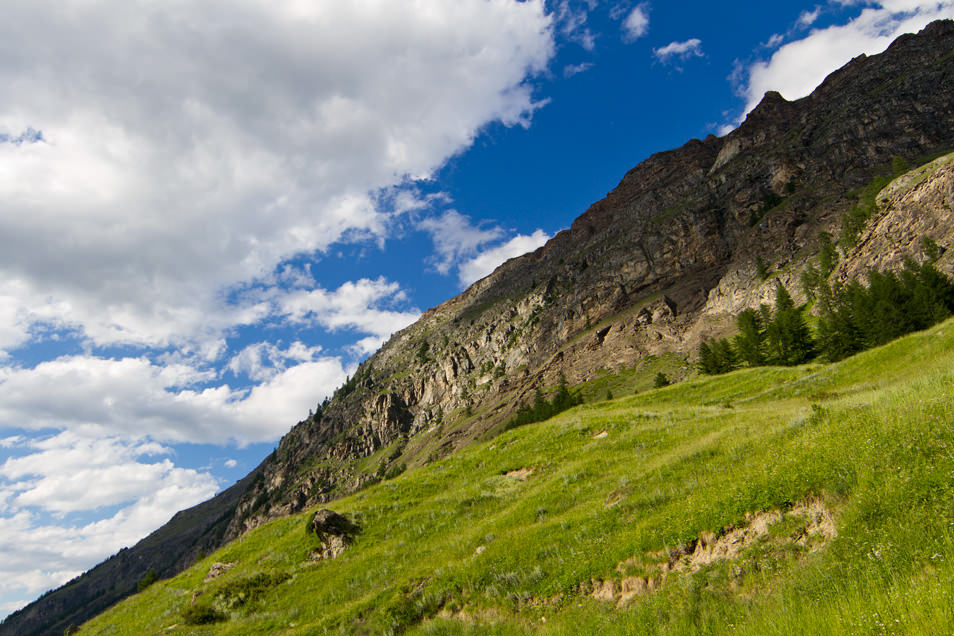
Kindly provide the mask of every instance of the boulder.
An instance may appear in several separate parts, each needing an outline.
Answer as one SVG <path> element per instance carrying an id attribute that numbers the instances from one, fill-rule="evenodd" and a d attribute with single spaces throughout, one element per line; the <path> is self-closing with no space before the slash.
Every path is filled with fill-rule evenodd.
<path id="1" fill-rule="evenodd" d="M 320 509 L 312 517 L 309 523 L 309 530 L 315 534 L 321 543 L 320 548 L 313 550 L 310 559 L 315 560 L 334 559 L 342 553 L 353 541 L 355 535 L 360 531 L 360 527 L 345 516 L 328 509 Z"/>

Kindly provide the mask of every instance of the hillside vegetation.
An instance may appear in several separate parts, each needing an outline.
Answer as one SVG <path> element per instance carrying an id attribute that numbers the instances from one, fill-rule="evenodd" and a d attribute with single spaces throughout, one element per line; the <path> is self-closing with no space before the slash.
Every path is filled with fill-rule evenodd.
<path id="1" fill-rule="evenodd" d="M 310 560 L 319 540 L 307 530 L 310 512 L 279 519 L 257 528 L 173 579 L 156 583 L 80 628 L 80 634 L 578 634 L 582 633 L 743 634 L 936 634 L 954 630 L 954 323 L 950 321 L 831 365 L 750 368 L 721 376 L 699 378 L 615 400 L 575 407 L 545 422 L 525 426 L 334 502 L 333 508 L 362 526 L 353 544 L 334 560 Z M 213 580 L 204 580 L 215 562 L 233 565 Z"/>

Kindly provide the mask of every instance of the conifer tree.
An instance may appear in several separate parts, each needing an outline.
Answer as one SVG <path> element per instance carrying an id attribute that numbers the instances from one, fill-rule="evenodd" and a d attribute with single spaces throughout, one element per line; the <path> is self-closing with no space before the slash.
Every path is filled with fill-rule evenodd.
<path id="1" fill-rule="evenodd" d="M 711 375 L 718 373 L 717 368 L 711 347 L 707 341 L 703 339 L 698 348 L 699 358 L 697 364 L 699 371 L 704 374 Z"/>
<path id="2" fill-rule="evenodd" d="M 737 316 L 737 326 L 740 333 L 734 337 L 734 347 L 739 359 L 749 366 L 758 366 L 764 364 L 765 358 L 763 349 L 764 345 L 764 331 L 760 313 L 752 309 L 746 309 Z"/>
<path id="3" fill-rule="evenodd" d="M 736 353 L 728 339 L 723 338 L 716 341 L 713 345 L 713 352 L 718 362 L 720 373 L 725 373 L 737 369 L 739 365 Z"/>
<path id="4" fill-rule="evenodd" d="M 779 284 L 776 289 L 776 305 L 774 314 L 766 329 L 766 341 L 768 352 L 768 360 L 776 364 L 787 365 L 796 365 L 806 362 L 812 357 L 814 350 L 813 338 L 801 312 L 794 304 L 793 299 L 783 285 Z"/>

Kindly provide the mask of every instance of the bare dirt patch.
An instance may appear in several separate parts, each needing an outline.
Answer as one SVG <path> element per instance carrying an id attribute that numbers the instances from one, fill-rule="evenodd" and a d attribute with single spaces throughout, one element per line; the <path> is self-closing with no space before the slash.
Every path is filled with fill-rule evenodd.
<path id="1" fill-rule="evenodd" d="M 741 525 L 724 527 L 718 534 L 708 531 L 701 531 L 697 539 L 677 548 L 634 556 L 620 563 L 616 569 L 620 576 L 603 580 L 595 579 L 589 583 L 590 597 L 622 606 L 635 597 L 650 593 L 662 587 L 668 578 L 675 575 L 695 573 L 718 562 L 740 560 L 753 549 L 763 546 L 777 549 L 787 544 L 801 547 L 806 552 L 817 551 L 837 535 L 832 513 L 819 498 L 811 498 L 798 503 L 789 510 L 762 511 L 748 514 Z"/>
<path id="2" fill-rule="evenodd" d="M 519 481 L 526 481 L 534 471 L 534 468 L 530 467 L 526 467 L 517 470 L 513 470 L 506 473 L 505 472 L 505 476 Z"/>
<path id="3" fill-rule="evenodd" d="M 233 562 L 226 563 L 222 562 L 213 562 L 203 582 L 208 582 L 218 577 L 223 574 L 236 564 Z"/>

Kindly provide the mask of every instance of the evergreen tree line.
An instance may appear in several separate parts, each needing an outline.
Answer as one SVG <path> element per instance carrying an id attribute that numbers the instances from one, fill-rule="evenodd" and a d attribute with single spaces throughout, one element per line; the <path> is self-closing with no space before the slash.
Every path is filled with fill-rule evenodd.
<path id="1" fill-rule="evenodd" d="M 845 284 L 828 285 L 827 278 L 833 268 L 833 261 L 824 254 L 818 267 L 811 265 L 802 281 L 807 293 L 815 299 L 820 311 L 815 333 L 807 326 L 802 310 L 795 306 L 791 296 L 782 284 L 777 286 L 774 310 L 766 305 L 744 311 L 737 316 L 738 334 L 731 339 L 725 338 L 703 342 L 699 348 L 698 370 L 707 374 L 725 373 L 741 366 L 798 365 L 820 355 L 829 361 L 837 361 L 868 348 L 878 346 L 905 334 L 926 328 L 954 314 L 954 282 L 935 268 L 932 260 L 921 265 L 909 260 L 900 272 L 869 271 L 867 286 L 855 280 Z"/>
<path id="2" fill-rule="evenodd" d="M 931 260 L 921 265 L 909 260 L 900 272 L 869 271 L 867 287 L 856 281 L 831 287 L 823 283 L 815 292 L 821 308 L 817 331 L 818 346 L 829 361 L 836 361 L 866 349 L 884 344 L 907 333 L 925 329 L 951 316 L 954 311 L 954 282 L 936 269 Z"/>
<path id="3" fill-rule="evenodd" d="M 531 405 L 519 408 L 515 415 L 506 425 L 506 430 L 529 424 L 546 420 L 568 409 L 583 403 L 583 399 L 579 392 L 571 393 L 567 387 L 565 379 L 561 379 L 558 388 L 552 399 L 547 401 L 539 387 L 536 389 L 534 399 Z"/>

